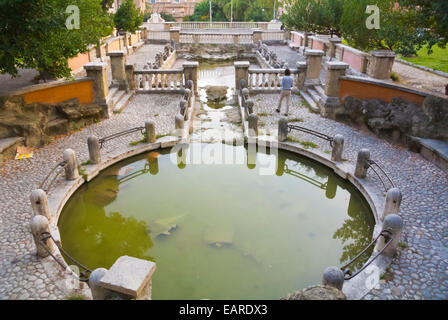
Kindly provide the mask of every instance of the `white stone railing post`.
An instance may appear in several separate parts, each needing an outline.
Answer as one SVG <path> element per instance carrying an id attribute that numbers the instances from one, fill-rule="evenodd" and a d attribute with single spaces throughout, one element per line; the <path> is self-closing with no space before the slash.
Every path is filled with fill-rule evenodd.
<path id="1" fill-rule="evenodd" d="M 235 88 L 238 90 L 242 90 L 242 88 L 240 88 L 240 79 L 244 79 L 247 85 L 248 81 L 248 71 L 250 66 L 250 62 L 248 61 L 236 61 L 235 63 L 234 61 L 235 75 Z"/>
<path id="2" fill-rule="evenodd" d="M 321 83 L 320 79 L 320 75 L 322 64 L 322 60 L 324 53 L 324 51 L 320 50 L 306 50 L 305 54 L 308 68 L 307 67 L 307 71 L 305 85 L 320 85 Z"/>
<path id="3" fill-rule="evenodd" d="M 149 121 L 145 122 L 146 133 L 146 137 L 147 143 L 153 143 L 156 141 L 156 137 L 155 122 L 153 121 Z"/>
<path id="4" fill-rule="evenodd" d="M 34 215 L 41 215 L 46 217 L 50 222 L 52 221 L 52 217 L 49 206 L 47 195 L 44 190 L 38 189 L 34 189 L 36 190 L 33 190 L 30 196 L 31 205 L 33 210 Z"/>
<path id="5" fill-rule="evenodd" d="M 368 161 L 370 160 L 370 151 L 367 149 L 361 149 L 358 153 L 355 171 L 355 176 L 362 179 L 366 178 L 367 172 L 369 165 Z"/>
<path id="6" fill-rule="evenodd" d="M 98 138 L 94 136 L 90 136 L 88 139 L 87 144 L 88 142 L 89 158 L 90 164 L 99 164 L 101 161 L 100 146 Z"/>
<path id="7" fill-rule="evenodd" d="M 287 118 L 283 117 L 279 120 L 278 127 L 278 140 L 281 142 L 283 142 L 287 140 L 288 132 L 288 125 Z"/>
<path id="8" fill-rule="evenodd" d="M 336 162 L 340 162 L 342 161 L 342 157 L 344 144 L 344 138 L 342 135 L 338 134 L 337 133 L 334 137 L 333 143 L 333 147 L 331 156 L 331 160 Z"/>
<path id="9" fill-rule="evenodd" d="M 38 257 L 47 257 L 50 251 L 52 254 L 55 250 L 55 244 L 49 238 L 42 243 L 42 238 L 44 233 L 50 233 L 49 221 L 45 216 L 41 215 L 36 215 L 31 219 L 30 226 L 31 231 L 36 247 Z M 48 251 L 44 248 L 47 247 Z"/>
<path id="10" fill-rule="evenodd" d="M 74 180 L 78 178 L 79 177 L 78 166 L 78 160 L 77 162 L 75 151 L 71 149 L 66 149 L 63 154 L 63 160 L 66 161 L 65 168 L 65 179 L 68 180 Z"/>
<path id="11" fill-rule="evenodd" d="M 345 279 L 344 278 L 344 273 L 338 268 L 333 266 L 325 269 L 324 272 L 322 280 L 322 284 L 328 286 L 333 287 L 339 290 L 342 290 Z"/>
<path id="12" fill-rule="evenodd" d="M 392 241 L 388 246 L 381 254 L 388 257 L 393 257 L 397 251 L 398 245 L 403 227 L 403 222 L 401 217 L 396 214 L 390 214 L 385 217 L 382 228 L 382 231 L 387 231 L 392 237 Z M 387 243 L 386 239 L 384 237 L 380 237 L 377 242 L 375 247 L 375 251 L 379 252 L 384 248 Z"/>
<path id="13" fill-rule="evenodd" d="M 398 188 L 392 188 L 387 191 L 386 198 L 385 207 L 382 215 L 381 218 L 382 222 L 389 214 L 398 214 L 399 212 L 400 207 L 402 199 L 402 195 L 400 189 Z"/>
<path id="14" fill-rule="evenodd" d="M 307 73 L 307 69 L 308 67 L 306 62 L 302 61 L 298 61 L 296 64 L 297 70 L 298 70 L 297 77 L 297 81 L 296 85 L 297 89 L 301 89 L 304 87 Z"/>
<path id="15" fill-rule="evenodd" d="M 193 62 L 187 62 L 183 63 L 184 75 L 185 81 L 189 82 L 189 80 L 193 81 L 193 88 L 190 88 L 195 95 L 199 94 L 198 93 L 198 73 L 199 63 L 195 61 L 191 61 Z"/>

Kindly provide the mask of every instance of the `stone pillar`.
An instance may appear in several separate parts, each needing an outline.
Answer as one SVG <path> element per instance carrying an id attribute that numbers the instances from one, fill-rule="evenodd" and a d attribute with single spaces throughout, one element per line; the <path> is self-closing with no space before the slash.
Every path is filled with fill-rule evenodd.
<path id="1" fill-rule="evenodd" d="M 344 273 L 338 268 L 333 266 L 325 269 L 324 272 L 322 280 L 322 284 L 324 285 L 333 287 L 339 290 L 342 290 L 344 282 Z"/>
<path id="2" fill-rule="evenodd" d="M 107 300 L 151 300 L 152 282 L 152 276 L 156 269 L 156 264 L 152 262 L 128 256 L 122 256 L 113 264 L 111 268 L 104 273 L 104 275 L 98 274 L 99 282 L 99 286 L 105 290 L 98 296 L 102 296 Z"/>
<path id="3" fill-rule="evenodd" d="M 307 72 L 307 63 L 303 61 L 299 61 L 296 63 L 297 71 L 298 69 L 297 80 L 297 89 L 302 89 L 305 83 L 306 76 Z"/>
<path id="4" fill-rule="evenodd" d="M 87 143 L 88 141 L 89 158 L 90 164 L 98 164 L 101 162 L 100 147 L 99 141 L 97 137 L 93 136 L 89 136 Z"/>
<path id="5" fill-rule="evenodd" d="M 368 60 L 367 73 L 368 77 L 369 76 L 376 79 L 390 79 L 390 74 L 391 74 L 394 61 L 395 57 L 395 53 L 391 51 L 369 51 L 370 56 Z"/>
<path id="6" fill-rule="evenodd" d="M 134 65 L 130 64 L 126 64 L 125 68 L 126 80 L 127 87 L 128 91 L 133 91 L 137 89 L 136 78 L 134 75 L 134 69 L 135 69 Z"/>
<path id="7" fill-rule="evenodd" d="M 83 66 L 87 73 L 87 77 L 93 80 L 93 85 L 94 103 L 103 106 L 104 116 L 106 117 L 110 117 L 110 111 L 106 102 L 106 99 L 109 93 L 109 90 L 107 74 L 107 63 L 89 63 Z"/>
<path id="8" fill-rule="evenodd" d="M 254 28 L 253 31 L 253 43 L 256 44 L 260 41 L 262 41 L 262 30 L 259 28 Z"/>
<path id="9" fill-rule="evenodd" d="M 88 284 L 91 290 L 93 300 L 105 300 L 107 295 L 107 289 L 104 288 L 100 286 L 100 282 L 101 280 L 107 272 L 108 270 L 104 268 L 98 268 L 94 270 L 93 270 L 89 277 L 89 279 Z"/>
<path id="10" fill-rule="evenodd" d="M 254 137 L 258 136 L 258 116 L 254 114 L 249 114 L 248 119 L 248 136 L 250 137 Z"/>
<path id="11" fill-rule="evenodd" d="M 389 215 L 390 214 L 398 214 L 400 207 L 402 199 L 402 195 L 400 189 L 398 188 L 392 188 L 387 191 L 386 198 L 385 207 L 382 215 L 381 220 L 384 221 L 385 217 Z"/>
<path id="12" fill-rule="evenodd" d="M 401 217 L 395 214 L 389 214 L 384 220 L 383 224 L 382 231 L 388 231 L 392 237 L 392 241 L 387 248 L 383 251 L 383 255 L 388 257 L 392 257 L 395 255 L 398 245 L 403 227 L 403 222 Z M 385 237 L 380 237 L 377 242 L 375 249 L 377 252 L 383 249 L 389 240 L 384 238 Z"/>
<path id="13" fill-rule="evenodd" d="M 248 81 L 248 71 L 250 66 L 250 62 L 248 61 L 236 61 L 238 62 L 234 62 L 235 74 L 235 87 L 237 90 L 241 90 L 240 85 L 240 79 L 244 79 L 247 85 Z"/>
<path id="14" fill-rule="evenodd" d="M 253 114 L 253 109 L 254 103 L 252 99 L 247 99 L 245 103 L 245 107 L 247 114 L 248 117 L 251 114 Z"/>
<path id="15" fill-rule="evenodd" d="M 343 62 L 335 61 L 328 61 L 325 65 L 327 71 L 326 76 L 325 91 L 325 95 L 322 99 L 320 106 L 320 112 L 322 116 L 335 119 L 336 110 L 335 109 L 340 106 L 340 102 L 339 98 L 340 92 L 340 77 L 345 75 L 347 68 L 348 70 L 349 65 Z"/>
<path id="16" fill-rule="evenodd" d="M 355 171 L 355 176 L 362 179 L 366 178 L 367 172 L 368 167 L 369 169 L 369 165 L 368 161 L 370 160 L 370 151 L 367 149 L 361 149 L 358 153 L 356 166 Z"/>
<path id="17" fill-rule="evenodd" d="M 305 32 L 304 34 L 303 45 L 305 48 L 309 46 L 310 43 L 309 38 L 314 34 L 310 32 Z"/>
<path id="18" fill-rule="evenodd" d="M 278 127 L 278 140 L 281 142 L 283 142 L 287 140 L 288 132 L 288 125 L 287 118 L 283 117 L 279 120 Z"/>
<path id="19" fill-rule="evenodd" d="M 322 58 L 324 54 L 324 51 L 320 50 L 307 50 L 305 53 L 308 68 L 307 69 L 306 80 L 305 84 L 308 85 L 320 85 L 320 75 L 322 62 Z"/>
<path id="20" fill-rule="evenodd" d="M 96 54 L 97 58 L 100 58 L 101 59 L 106 56 L 106 49 L 105 45 L 103 45 L 100 43 L 98 43 L 96 47 Z"/>
<path id="21" fill-rule="evenodd" d="M 30 196 L 31 205 L 33 210 L 34 215 L 40 215 L 44 216 L 51 222 L 52 220 L 52 216 L 49 207 L 49 205 L 46 193 L 43 190 L 39 189 L 35 189 L 37 190 L 33 190 Z"/>
<path id="22" fill-rule="evenodd" d="M 44 243 L 41 241 L 43 233 L 50 233 L 49 221 L 45 216 L 41 215 L 36 215 L 31 219 L 30 226 L 31 232 L 33 236 L 36 247 L 38 257 L 46 257 L 50 254 L 48 252 L 49 250 L 52 254 L 55 250 L 55 246 L 54 242 L 50 239 L 45 240 Z M 47 247 L 48 251 L 44 248 Z"/>
<path id="23" fill-rule="evenodd" d="M 193 40 L 194 44 L 198 44 L 199 42 L 199 34 L 193 34 Z"/>
<path id="24" fill-rule="evenodd" d="M 330 38 L 329 41 L 329 49 L 327 52 L 327 56 L 331 58 L 335 58 L 336 56 L 336 45 L 342 43 L 342 39 L 338 38 Z"/>
<path id="25" fill-rule="evenodd" d="M 199 63 L 197 62 L 186 62 L 184 63 L 183 64 L 185 81 L 192 80 L 194 85 L 194 88 L 190 88 L 194 93 L 196 96 L 198 92 L 198 71 Z"/>
<path id="26" fill-rule="evenodd" d="M 146 139 L 147 143 L 153 143 L 156 141 L 156 137 L 155 122 L 153 121 L 149 121 L 145 122 L 146 135 Z"/>
<path id="27" fill-rule="evenodd" d="M 175 128 L 177 136 L 181 137 L 183 135 L 184 123 L 184 116 L 180 114 L 177 114 L 175 117 Z"/>
<path id="28" fill-rule="evenodd" d="M 238 44 L 239 42 L 239 35 L 238 34 L 234 34 L 233 37 L 233 42 L 234 44 Z"/>
<path id="29" fill-rule="evenodd" d="M 118 82 L 120 90 L 125 90 L 127 89 L 126 80 L 126 69 L 125 71 L 126 59 L 125 52 L 123 51 L 110 51 L 107 55 L 109 56 L 111 60 L 112 78 L 113 80 Z"/>
<path id="30" fill-rule="evenodd" d="M 65 176 L 66 180 L 74 180 L 78 178 L 79 177 L 78 166 L 78 161 L 77 161 L 75 152 L 71 149 L 66 149 L 63 154 L 63 160 L 66 161 L 65 170 Z"/>
<path id="31" fill-rule="evenodd" d="M 336 134 L 334 138 L 333 145 L 332 153 L 331 156 L 331 160 L 337 162 L 341 162 L 342 160 L 343 149 L 344 143 L 344 137 L 341 135 L 340 134 Z"/>
<path id="32" fill-rule="evenodd" d="M 122 34 L 124 47 L 126 50 L 126 52 L 128 52 L 129 42 L 129 33 L 127 31 Z"/>
<path id="33" fill-rule="evenodd" d="M 187 121 L 188 119 L 188 104 L 186 100 L 182 99 L 179 103 L 180 114 L 184 116 L 184 120 Z"/>
<path id="34" fill-rule="evenodd" d="M 180 41 L 180 28 L 176 27 L 173 27 L 169 29 L 170 35 L 170 41 L 174 41 L 175 43 L 179 43 Z"/>

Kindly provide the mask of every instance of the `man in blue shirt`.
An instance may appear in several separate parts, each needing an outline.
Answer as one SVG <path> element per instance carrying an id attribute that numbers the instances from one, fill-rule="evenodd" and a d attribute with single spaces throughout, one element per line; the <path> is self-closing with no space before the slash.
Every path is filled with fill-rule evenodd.
<path id="1" fill-rule="evenodd" d="M 284 115 L 288 116 L 289 109 L 291 102 L 291 89 L 293 86 L 293 79 L 290 74 L 291 74 L 289 69 L 287 68 L 285 71 L 285 76 L 282 78 L 281 82 L 282 90 L 279 102 L 278 107 L 275 111 L 279 113 L 281 112 L 282 102 L 284 98 L 286 98 L 287 104 L 286 111 Z"/>

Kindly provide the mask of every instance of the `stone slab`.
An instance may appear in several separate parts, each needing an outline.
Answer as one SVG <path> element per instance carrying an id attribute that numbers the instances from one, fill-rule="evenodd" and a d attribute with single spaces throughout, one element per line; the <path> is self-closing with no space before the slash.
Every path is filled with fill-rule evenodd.
<path id="1" fill-rule="evenodd" d="M 156 269 L 156 264 L 152 262 L 128 256 L 123 256 L 119 258 L 107 272 L 100 282 L 100 286 L 121 293 L 137 298 L 146 285 L 151 279 L 152 275 Z"/>

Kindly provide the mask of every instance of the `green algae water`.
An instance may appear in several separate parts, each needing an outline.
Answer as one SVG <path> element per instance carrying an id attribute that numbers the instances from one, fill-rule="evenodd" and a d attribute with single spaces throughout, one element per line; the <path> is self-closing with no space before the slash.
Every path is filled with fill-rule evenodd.
<path id="1" fill-rule="evenodd" d="M 79 189 L 64 207 L 59 223 L 63 247 L 79 261 L 92 269 L 100 267 L 109 268 L 122 254 L 156 262 L 157 269 L 153 277 L 152 299 L 278 299 L 290 292 L 320 282 L 324 268 L 331 266 L 338 266 L 352 258 L 370 242 L 374 224 L 374 219 L 366 201 L 348 182 L 338 177 L 328 168 L 289 152 L 278 151 L 278 156 L 270 150 L 258 150 L 252 164 L 248 164 L 247 147 L 219 144 L 192 144 L 185 152 L 186 160 L 173 150 L 158 150 L 123 161 L 105 170 L 96 178 Z M 369 251 L 357 265 L 359 267 L 368 259 Z"/>

